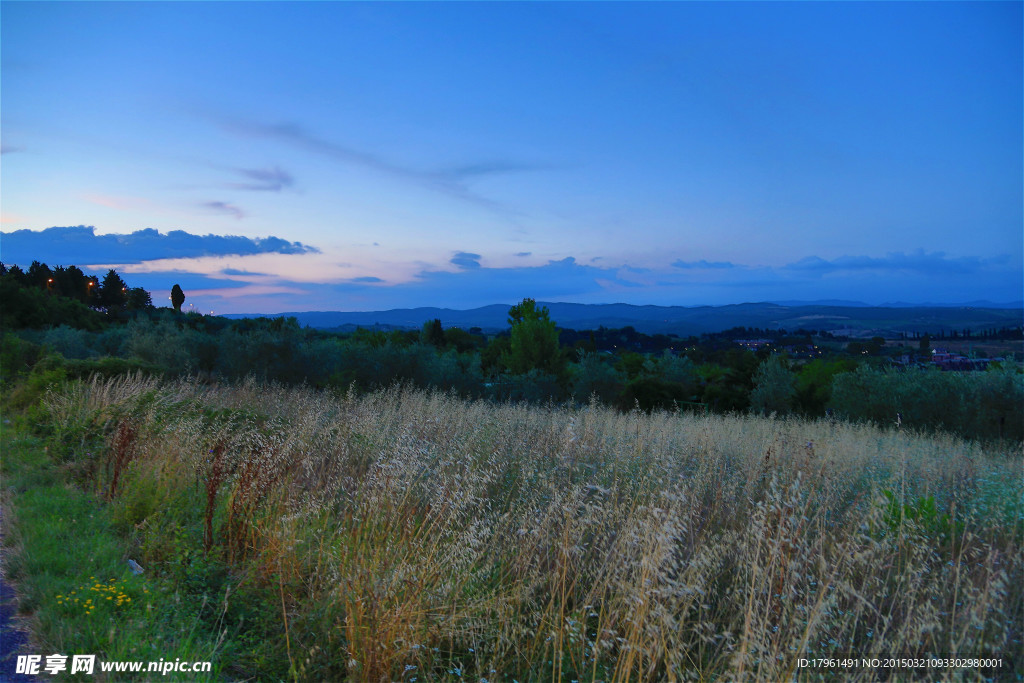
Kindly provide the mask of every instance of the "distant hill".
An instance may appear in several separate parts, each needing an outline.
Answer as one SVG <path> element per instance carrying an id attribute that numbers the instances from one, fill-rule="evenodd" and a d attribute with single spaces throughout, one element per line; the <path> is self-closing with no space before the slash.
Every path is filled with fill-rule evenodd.
<path id="1" fill-rule="evenodd" d="M 793 307 L 808 306 L 830 306 L 868 308 L 973 308 L 1014 309 L 1024 309 L 1024 301 L 1019 301 L 1004 303 L 999 303 L 983 300 L 960 303 L 929 302 L 923 303 L 887 302 L 876 306 L 862 302 L 845 300 L 818 300 L 814 301 L 777 301 L 771 302 L 780 305 Z"/>
<path id="2" fill-rule="evenodd" d="M 539 302 L 550 309 L 552 319 L 562 328 L 581 330 L 603 327 L 614 329 L 629 326 L 647 334 L 664 333 L 685 336 L 716 332 L 735 327 L 745 327 L 795 330 L 799 328 L 821 330 L 853 336 L 892 336 L 900 333 L 977 330 L 1024 325 L 1024 306 L 1004 307 L 895 305 L 882 307 L 846 302 L 840 305 L 818 303 L 808 304 L 749 303 L 723 306 L 701 306 L 695 307 L 618 304 L 586 304 Z M 231 314 L 227 318 L 294 316 L 301 325 L 315 328 L 351 330 L 357 327 L 375 327 L 387 329 L 419 329 L 427 320 L 440 319 L 444 327 L 481 328 L 489 333 L 508 329 L 507 315 L 510 305 L 494 304 L 485 307 L 463 310 L 428 307 L 369 312 L 287 312 L 275 314 Z"/>

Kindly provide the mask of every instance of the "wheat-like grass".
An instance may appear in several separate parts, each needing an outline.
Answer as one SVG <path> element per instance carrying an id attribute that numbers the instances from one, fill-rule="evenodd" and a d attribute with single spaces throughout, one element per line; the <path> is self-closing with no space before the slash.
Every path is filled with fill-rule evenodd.
<path id="1" fill-rule="evenodd" d="M 1022 661 L 1022 482 L 1020 448 L 1003 452 L 960 440 L 837 422 L 727 415 L 619 413 L 594 404 L 581 408 L 497 405 L 397 387 L 360 397 L 259 384 L 199 385 L 132 378 L 77 383 L 47 398 L 53 421 L 65 433 L 86 424 L 105 431 L 124 471 L 119 496 L 145 484 L 168 506 L 190 491 L 205 527 L 207 551 L 223 554 L 237 570 L 279 589 L 289 653 L 313 653 L 296 664 L 300 677 L 375 680 L 455 678 L 640 681 L 716 678 L 774 680 L 815 675 L 796 666 L 801 656 L 998 655 L 1020 668 Z M 955 522 L 892 517 L 882 490 L 909 505 L 930 495 Z M 140 559 L 158 571 L 161 556 Z M 850 674 L 874 681 L 878 670 Z"/>

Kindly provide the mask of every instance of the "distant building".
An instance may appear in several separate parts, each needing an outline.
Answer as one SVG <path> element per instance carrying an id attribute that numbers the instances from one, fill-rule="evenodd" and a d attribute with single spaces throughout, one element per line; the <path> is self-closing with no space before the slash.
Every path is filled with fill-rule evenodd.
<path id="1" fill-rule="evenodd" d="M 736 339 L 732 342 L 748 350 L 755 351 L 772 343 L 772 340 L 768 339 Z"/>
<path id="2" fill-rule="evenodd" d="M 1000 358 L 991 359 L 987 358 L 972 358 L 943 350 L 936 349 L 932 354 L 930 363 L 934 366 L 942 370 L 951 371 L 963 371 L 986 370 L 991 362 L 1004 360 Z"/>

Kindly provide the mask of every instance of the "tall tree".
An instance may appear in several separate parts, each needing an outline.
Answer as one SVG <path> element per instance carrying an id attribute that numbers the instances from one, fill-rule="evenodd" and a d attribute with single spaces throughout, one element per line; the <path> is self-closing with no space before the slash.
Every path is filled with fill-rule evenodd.
<path id="1" fill-rule="evenodd" d="M 178 284 L 174 284 L 171 291 L 171 296 L 172 304 L 177 312 L 181 313 L 181 308 L 186 298 L 184 292 Z"/>
<path id="2" fill-rule="evenodd" d="M 123 280 L 114 269 L 110 269 L 104 277 L 100 286 L 100 291 L 98 296 L 99 304 L 109 312 L 124 308 L 127 297 L 127 286 Z"/>
<path id="3" fill-rule="evenodd" d="M 435 320 L 425 322 L 421 332 L 420 338 L 422 343 L 440 348 L 444 348 L 446 340 L 443 328 L 440 319 L 433 319 Z"/>
<path id="4" fill-rule="evenodd" d="M 27 273 L 27 278 L 30 284 L 39 288 L 48 290 L 52 288 L 53 279 L 52 272 L 50 268 L 44 263 L 37 261 L 33 261 Z"/>
<path id="5" fill-rule="evenodd" d="M 126 290 L 126 303 L 128 308 L 132 310 L 145 310 L 153 307 L 151 295 L 148 291 L 141 287 L 137 287 Z"/>
<path id="6" fill-rule="evenodd" d="M 509 310 L 509 321 L 511 328 L 510 350 L 502 356 L 505 364 L 516 375 L 535 369 L 554 375 L 562 376 L 565 369 L 565 361 L 560 352 L 556 325 L 550 318 L 549 310 L 545 307 L 538 308 L 533 298 L 527 298 Z"/>

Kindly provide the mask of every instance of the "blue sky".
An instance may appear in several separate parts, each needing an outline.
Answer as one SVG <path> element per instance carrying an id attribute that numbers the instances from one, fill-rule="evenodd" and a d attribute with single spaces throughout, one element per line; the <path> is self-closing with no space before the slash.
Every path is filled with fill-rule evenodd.
<path id="1" fill-rule="evenodd" d="M 464 308 L 522 300 L 688 305 L 841 298 L 875 303 L 1021 300 L 1024 283 L 1022 2 L 995 3 L 90 3 L 3 2 L 0 42 L 2 150 L 1 259 L 6 263 L 77 264 L 90 273 L 116 266 L 130 285 L 147 287 L 160 302 L 177 282 L 198 308 L 220 312 L 381 309 L 425 305 Z"/>

